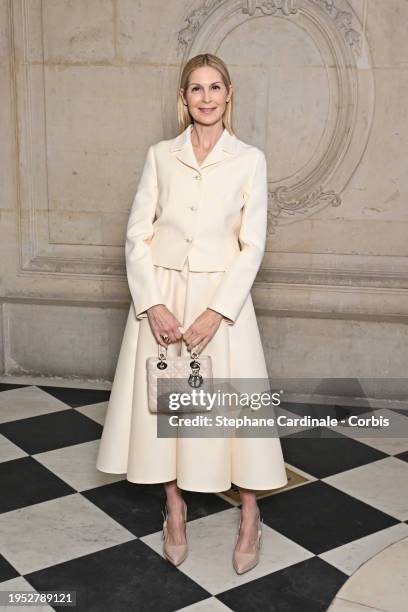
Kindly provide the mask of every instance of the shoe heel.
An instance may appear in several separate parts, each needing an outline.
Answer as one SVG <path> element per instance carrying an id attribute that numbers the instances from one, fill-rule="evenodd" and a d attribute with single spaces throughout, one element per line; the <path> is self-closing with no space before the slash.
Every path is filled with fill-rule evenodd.
<path id="1" fill-rule="evenodd" d="M 258 518 L 258 533 L 257 540 L 255 544 L 255 551 L 248 553 L 243 553 L 236 550 L 236 546 L 239 535 L 242 520 L 242 516 L 239 523 L 238 533 L 236 537 L 236 542 L 235 547 L 233 553 L 233 558 L 232 560 L 233 566 L 237 574 L 242 574 L 254 568 L 259 563 L 261 543 L 262 541 L 262 527 L 263 519 Z"/>
<path id="2" fill-rule="evenodd" d="M 263 520 L 261 517 L 259 520 L 258 530 L 259 528 L 258 535 L 259 533 L 258 540 L 258 547 L 259 551 L 261 549 L 262 541 L 262 532 Z"/>
<path id="3" fill-rule="evenodd" d="M 167 506 L 165 506 L 165 512 L 162 512 L 164 518 L 162 535 L 163 545 L 163 553 L 165 558 L 171 563 L 176 566 L 180 565 L 184 561 L 187 556 L 188 552 L 187 535 L 186 531 L 186 543 L 178 545 L 171 545 L 167 543 L 168 536 L 167 529 L 167 519 L 168 517 Z M 187 506 L 184 501 L 185 508 L 184 509 L 184 519 L 185 525 L 187 520 Z"/>

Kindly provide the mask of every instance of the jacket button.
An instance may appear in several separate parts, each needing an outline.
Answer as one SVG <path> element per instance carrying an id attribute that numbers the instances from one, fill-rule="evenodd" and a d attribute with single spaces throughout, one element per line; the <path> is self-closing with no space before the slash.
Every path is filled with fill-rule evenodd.
<path id="1" fill-rule="evenodd" d="M 189 243 L 193 241 L 192 240 L 191 238 L 185 238 L 185 241 Z"/>
<path id="2" fill-rule="evenodd" d="M 201 176 L 202 175 L 198 174 L 193 177 L 197 180 L 201 180 Z"/>
<path id="3" fill-rule="evenodd" d="M 189 206 L 189 209 L 193 211 L 197 210 L 196 209 L 196 207 L 192 205 L 193 206 Z"/>

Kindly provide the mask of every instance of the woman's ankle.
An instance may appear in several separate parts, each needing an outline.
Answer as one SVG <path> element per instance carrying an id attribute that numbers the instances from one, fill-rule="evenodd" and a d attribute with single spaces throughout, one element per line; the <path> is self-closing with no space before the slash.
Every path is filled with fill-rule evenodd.
<path id="1" fill-rule="evenodd" d="M 249 504 L 251 505 L 246 505 L 241 507 L 241 514 L 242 518 L 247 517 L 261 518 L 260 517 L 260 510 L 257 504 Z"/>
<path id="2" fill-rule="evenodd" d="M 168 509 L 179 510 L 184 510 L 184 506 L 185 502 L 182 496 L 180 495 L 171 495 L 166 498 L 166 505 Z"/>

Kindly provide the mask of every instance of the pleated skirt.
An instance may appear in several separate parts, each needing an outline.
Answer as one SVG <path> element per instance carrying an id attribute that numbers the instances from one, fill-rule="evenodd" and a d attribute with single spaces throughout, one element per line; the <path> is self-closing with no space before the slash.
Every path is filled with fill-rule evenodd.
<path id="1" fill-rule="evenodd" d="M 157 416 L 148 410 L 146 359 L 151 355 L 157 356 L 158 346 L 146 314 L 142 319 L 136 319 L 132 303 L 128 315 L 99 446 L 96 466 L 99 471 L 115 474 L 125 474 L 127 481 L 144 484 L 163 483 L 176 479 L 180 489 L 201 492 L 226 492 L 232 484 L 249 489 L 266 490 L 283 487 L 288 481 L 279 437 L 179 437 L 157 437 Z M 218 330 L 201 353 L 211 355 L 214 378 L 268 378 L 264 353 L 251 295 L 249 294 L 233 326 L 222 320 Z M 166 305 L 186 329 L 206 307 L 225 272 L 195 272 L 188 269 L 188 258 L 181 271 L 155 265 L 156 277 Z M 169 345 L 167 351 L 168 357 L 177 355 L 190 356 L 183 339 Z"/>

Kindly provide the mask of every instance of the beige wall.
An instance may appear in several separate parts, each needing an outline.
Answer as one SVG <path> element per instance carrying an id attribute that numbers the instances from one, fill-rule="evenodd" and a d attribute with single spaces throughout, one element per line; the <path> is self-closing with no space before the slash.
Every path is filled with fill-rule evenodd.
<path id="1" fill-rule="evenodd" d="M 253 292 L 271 375 L 327 377 L 403 377 L 408 359 L 408 180 L 407 176 L 408 6 L 407 0 L 276 0 L 268 5 L 259 0 L 225 2 L 140 0 L 0 0 L 0 117 L 1 121 L 0 264 L 0 373 L 102 380 L 112 380 L 130 298 L 124 270 L 124 233 L 128 214 L 148 144 L 176 135 L 175 95 L 179 66 L 186 58 L 206 50 L 220 55 L 230 67 L 235 89 L 235 126 L 238 137 L 264 148 L 269 162 L 270 202 L 268 249 Z"/>

